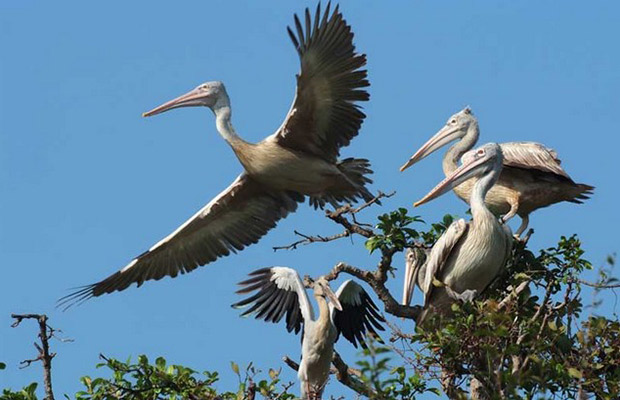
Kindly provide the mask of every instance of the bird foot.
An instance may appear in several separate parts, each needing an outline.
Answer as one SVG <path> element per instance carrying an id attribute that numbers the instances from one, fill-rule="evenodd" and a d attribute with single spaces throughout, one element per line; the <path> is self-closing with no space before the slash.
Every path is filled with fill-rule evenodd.
<path id="1" fill-rule="evenodd" d="M 466 290 L 459 294 L 459 293 L 446 286 L 445 288 L 446 288 L 447 293 L 452 299 L 460 301 L 465 303 L 466 302 L 472 302 L 477 295 L 477 290 Z"/>

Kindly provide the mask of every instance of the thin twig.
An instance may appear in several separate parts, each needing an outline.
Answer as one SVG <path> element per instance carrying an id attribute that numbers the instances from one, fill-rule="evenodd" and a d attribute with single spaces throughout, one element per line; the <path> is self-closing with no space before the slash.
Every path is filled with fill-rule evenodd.
<path id="1" fill-rule="evenodd" d="M 620 283 L 616 284 L 604 284 L 594 283 L 584 280 L 576 278 L 574 278 L 569 281 L 585 285 L 591 287 L 599 289 L 603 289 L 620 288 Z"/>
<path id="2" fill-rule="evenodd" d="M 344 232 L 337 234 L 328 236 L 316 235 L 306 235 L 295 230 L 294 234 L 303 238 L 288 245 L 272 247 L 274 251 L 283 250 L 295 250 L 301 245 L 306 245 L 319 242 L 328 242 L 357 234 L 368 238 L 374 235 L 371 224 L 358 222 L 356 218 L 356 214 L 368 207 L 374 204 L 378 204 L 380 199 L 392 197 L 396 191 L 386 194 L 380 191 L 375 197 L 357 208 L 353 208 L 350 204 L 346 204 L 332 211 L 326 210 L 326 217 L 339 224 L 345 228 Z M 350 215 L 353 222 L 348 220 L 344 215 Z"/>
<path id="3" fill-rule="evenodd" d="M 295 250 L 298 246 L 302 245 L 306 245 L 317 242 L 328 242 L 339 239 L 345 237 L 350 237 L 351 233 L 346 230 L 342 233 L 329 236 L 324 236 L 318 235 L 314 236 L 306 235 L 296 230 L 294 232 L 296 236 L 301 236 L 303 239 L 297 241 L 289 245 L 283 246 L 276 246 L 271 248 L 275 251 L 282 250 Z"/>

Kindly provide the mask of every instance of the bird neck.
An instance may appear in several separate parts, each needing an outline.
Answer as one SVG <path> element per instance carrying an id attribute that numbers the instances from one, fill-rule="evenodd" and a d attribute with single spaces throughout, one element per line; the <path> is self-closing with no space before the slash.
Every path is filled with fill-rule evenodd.
<path id="1" fill-rule="evenodd" d="M 484 200 L 487 193 L 496 182 L 499 176 L 499 171 L 495 169 L 478 179 L 474 185 L 470 198 L 470 205 L 473 221 L 481 221 L 489 216 L 495 218 L 494 216 L 485 204 Z"/>
<path id="2" fill-rule="evenodd" d="M 330 323 L 330 316 L 329 307 L 327 303 L 327 301 L 324 296 L 315 295 L 315 298 L 317 302 L 319 311 L 319 316 L 317 322 L 320 324 L 326 324 Z"/>
<path id="3" fill-rule="evenodd" d="M 443 165 L 444 174 L 448 175 L 458 168 L 460 160 L 463 154 L 474 147 L 479 137 L 479 129 L 477 121 L 472 121 L 468 127 L 466 134 L 450 148 L 444 157 L 442 167 Z"/>
<path id="4" fill-rule="evenodd" d="M 235 151 L 240 147 L 247 143 L 236 133 L 231 121 L 231 108 L 229 102 L 221 102 L 224 104 L 219 104 L 220 102 L 213 107 L 213 111 L 216 117 L 216 126 L 219 133 Z"/>

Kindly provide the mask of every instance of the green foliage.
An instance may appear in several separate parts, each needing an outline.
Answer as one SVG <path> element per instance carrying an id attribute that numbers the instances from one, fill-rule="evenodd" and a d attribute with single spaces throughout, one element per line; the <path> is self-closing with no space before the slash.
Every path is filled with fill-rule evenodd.
<path id="1" fill-rule="evenodd" d="M 38 400 L 35 392 L 38 385 L 35 381 L 19 391 L 15 392 L 9 389 L 4 389 L 0 396 L 0 400 Z"/>
<path id="2" fill-rule="evenodd" d="M 239 389 L 235 392 L 226 392 L 218 393 L 215 387 L 219 377 L 217 372 L 207 372 L 199 373 L 192 369 L 179 365 L 169 365 L 163 357 L 158 357 L 152 365 L 146 355 L 139 355 L 137 363 L 133 363 L 129 360 L 122 362 L 115 359 L 102 357 L 105 362 L 97 365 L 98 369 L 104 367 L 111 371 L 112 378 L 93 378 L 86 376 L 80 379 L 86 389 L 75 394 L 75 400 L 101 400 L 125 398 L 158 399 L 179 400 L 186 399 L 217 400 L 240 400 L 246 398 L 247 390 L 255 390 L 266 399 L 272 399 L 279 395 L 278 399 L 291 399 L 293 395 L 287 394 L 285 388 L 282 393 L 278 393 L 279 377 L 279 371 L 269 370 L 269 379 L 261 380 L 257 386 L 253 384 L 252 378 L 260 372 L 254 369 L 251 365 L 246 369 L 244 378 L 242 378 L 237 364 L 231 363 L 233 371 L 239 378 Z"/>
<path id="3" fill-rule="evenodd" d="M 446 214 L 441 222 L 431 224 L 431 229 L 425 232 L 421 232 L 409 226 L 413 223 L 425 223 L 419 216 L 408 216 L 408 209 L 402 208 L 398 208 L 400 209 L 378 216 L 379 221 L 375 227 L 380 233 L 375 235 L 367 240 L 365 244 L 370 253 L 382 248 L 391 248 L 397 251 L 402 251 L 407 247 L 413 246 L 416 240 L 421 240 L 423 244 L 431 246 L 454 220 L 454 216 Z"/>
<path id="4" fill-rule="evenodd" d="M 383 346 L 376 346 L 374 342 L 368 343 L 368 348 L 362 351 L 363 359 L 356 363 L 360 368 L 361 380 L 364 384 L 373 389 L 376 394 L 374 398 L 386 400 L 390 399 L 409 400 L 414 400 L 416 395 L 420 395 L 426 393 L 432 393 L 436 395 L 440 395 L 439 389 L 428 386 L 430 382 L 426 380 L 418 373 L 409 376 L 404 366 L 398 365 L 394 367 L 390 367 L 393 353 L 390 348 Z M 398 359 L 395 364 L 399 364 Z"/>

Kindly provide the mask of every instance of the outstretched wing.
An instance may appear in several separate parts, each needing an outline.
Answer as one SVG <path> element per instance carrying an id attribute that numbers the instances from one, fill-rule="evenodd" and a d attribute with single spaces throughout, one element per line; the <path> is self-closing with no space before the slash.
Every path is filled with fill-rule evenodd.
<path id="1" fill-rule="evenodd" d="M 383 331 L 384 329 L 380 322 L 385 322 L 378 309 L 365 290 L 358 284 L 352 280 L 348 280 L 341 285 L 336 294 L 342 306 L 343 310 L 339 312 L 330 302 L 332 320 L 337 330 L 341 334 L 356 347 L 358 342 L 364 348 L 366 348 L 365 337 L 369 335 L 373 336 L 377 340 L 381 340 L 375 329 Z"/>
<path id="2" fill-rule="evenodd" d="M 468 229 L 468 225 L 464 219 L 459 219 L 451 224 L 434 245 L 431 250 L 425 265 L 426 270 L 422 290 L 425 296 L 424 307 L 427 307 L 430 302 L 434 287 L 433 282 L 441 273 L 442 268 L 456 245 Z"/>
<path id="3" fill-rule="evenodd" d="M 166 276 L 176 277 L 180 273 L 189 272 L 220 257 L 234 253 L 257 241 L 276 225 L 279 220 L 296 210 L 297 203 L 304 200 L 304 196 L 293 192 L 269 192 L 243 172 L 233 183 L 175 231 L 129 263 L 126 267 L 101 281 L 83 288 L 59 300 L 59 305 L 69 305 L 107 293 L 124 290 L 135 282 L 140 287 L 146 280 L 158 280 Z"/>
<path id="4" fill-rule="evenodd" d="M 297 15 L 295 15 L 295 33 L 289 26 L 288 31 L 300 57 L 301 71 L 297 76 L 296 96 L 289 112 L 282 125 L 275 134 L 270 137 L 283 146 L 296 150 L 310 153 L 332 162 L 338 157 L 340 148 L 349 144 L 352 138 L 357 135 L 365 116 L 355 102 L 369 100 L 369 93 L 362 88 L 369 86 L 367 71 L 359 69 L 366 64 L 366 55 L 356 54 L 353 42 L 353 34 L 337 7 L 331 15 L 329 3 L 322 17 L 319 4 L 313 21 L 307 8 L 305 14 L 305 30 Z"/>
<path id="5" fill-rule="evenodd" d="M 252 304 L 250 308 L 243 312 L 242 317 L 255 313 L 255 318 L 264 320 L 268 322 L 278 323 L 286 313 L 287 331 L 293 331 L 297 334 L 306 318 L 313 319 L 313 310 L 308 299 L 304 286 L 297 272 L 293 269 L 285 267 L 272 267 L 257 270 L 249 274 L 251 278 L 239 283 L 243 288 L 236 292 L 240 294 L 245 294 L 256 291 L 253 295 L 232 305 L 233 308 L 242 308 Z"/>
<path id="6" fill-rule="evenodd" d="M 556 151 L 536 142 L 508 142 L 500 144 L 504 158 L 503 164 L 506 166 L 525 169 L 533 169 L 547 173 L 553 174 L 567 179 L 573 181 L 561 166 L 561 162 L 558 158 Z"/>

